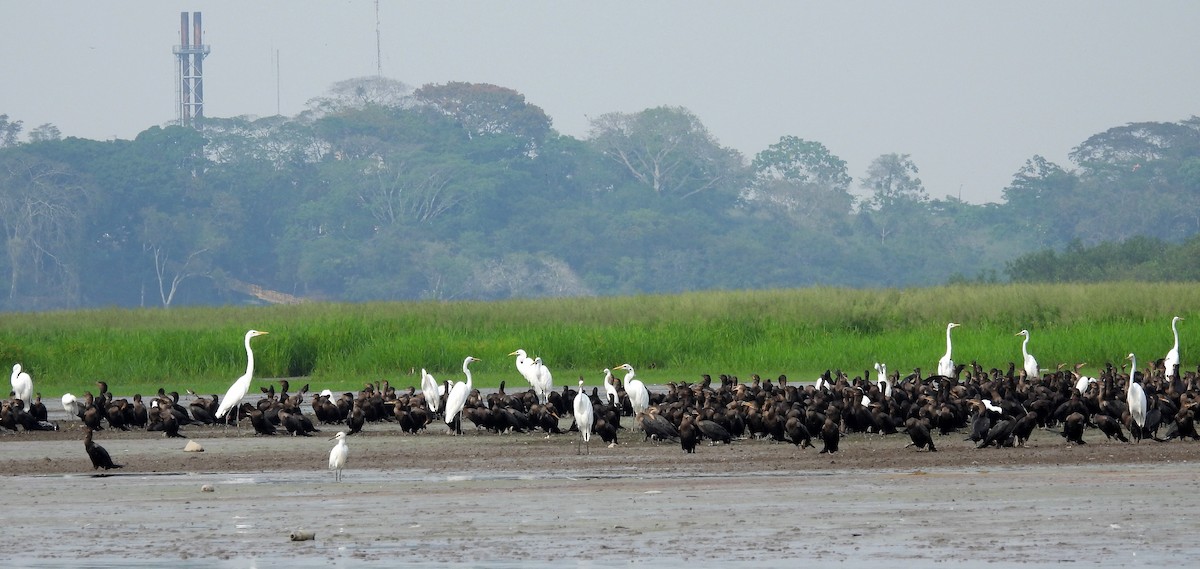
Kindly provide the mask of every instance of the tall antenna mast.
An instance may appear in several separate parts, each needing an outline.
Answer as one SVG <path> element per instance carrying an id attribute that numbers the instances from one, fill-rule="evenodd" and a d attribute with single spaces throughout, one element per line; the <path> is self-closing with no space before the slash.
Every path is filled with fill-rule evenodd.
<path id="1" fill-rule="evenodd" d="M 382 77 L 381 45 L 380 19 L 379 14 L 379 0 L 375 0 L 376 33 L 377 53 L 377 76 Z"/>

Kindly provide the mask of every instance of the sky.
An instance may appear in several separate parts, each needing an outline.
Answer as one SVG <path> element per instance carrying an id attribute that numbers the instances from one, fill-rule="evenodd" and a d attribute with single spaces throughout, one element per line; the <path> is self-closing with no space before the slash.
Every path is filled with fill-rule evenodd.
<path id="1" fill-rule="evenodd" d="M 378 37 L 375 1 L 130 0 L 117 2 L 0 0 L 0 113 L 24 122 L 26 133 L 40 124 L 53 123 L 64 135 L 93 139 L 132 138 L 147 128 L 176 120 L 176 75 L 172 47 L 179 43 L 180 11 L 200 11 L 210 55 L 204 61 L 205 115 L 218 117 L 296 115 L 337 81 L 381 73 L 414 86 L 453 81 L 494 84 L 516 90 L 547 112 L 559 132 L 579 138 L 588 136 L 589 119 L 610 112 L 632 113 L 663 105 L 685 107 L 695 114 L 721 145 L 737 149 L 749 160 L 785 135 L 816 141 L 847 162 L 851 175 L 860 180 L 873 159 L 888 153 L 910 154 L 931 197 L 955 196 L 972 203 L 1001 202 L 1002 191 L 1026 160 L 1037 154 L 1069 167 L 1068 152 L 1092 135 L 1132 122 L 1175 122 L 1200 114 L 1200 40 L 1200 2 L 1083 0 L 951 1 L 800 1 L 665 0 L 379 1 Z"/>

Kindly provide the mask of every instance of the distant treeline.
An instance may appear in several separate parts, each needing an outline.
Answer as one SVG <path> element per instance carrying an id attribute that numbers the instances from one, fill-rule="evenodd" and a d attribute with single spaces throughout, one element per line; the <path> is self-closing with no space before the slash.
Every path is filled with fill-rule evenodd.
<path id="1" fill-rule="evenodd" d="M 313 301 L 444 300 L 603 296 L 818 286 L 900 287 L 971 281 L 1125 279 L 1115 258 L 1111 270 L 1098 270 L 1093 257 L 1144 253 L 1126 260 L 1131 278 L 1195 279 L 1194 263 L 1179 272 L 1138 244 L 1159 243 L 1169 250 L 1200 232 L 1200 119 L 1124 125 L 1092 136 L 1071 151 L 1071 168 L 1034 156 L 1014 175 L 1000 203 L 974 204 L 929 195 L 909 154 L 881 154 L 856 181 L 833 150 L 791 132 L 750 158 L 720 144 L 690 110 L 673 106 L 596 116 L 584 140 L 558 134 L 543 111 L 514 90 L 487 84 L 453 83 L 415 88 L 379 77 L 340 82 L 297 116 L 206 118 L 195 128 L 150 126 L 131 141 L 66 138 L 50 123 L 26 130 L 19 118 L 0 114 L 0 218 L 6 245 L 0 264 L 6 291 L 0 309 L 18 311 L 107 306 L 140 307 Z"/>

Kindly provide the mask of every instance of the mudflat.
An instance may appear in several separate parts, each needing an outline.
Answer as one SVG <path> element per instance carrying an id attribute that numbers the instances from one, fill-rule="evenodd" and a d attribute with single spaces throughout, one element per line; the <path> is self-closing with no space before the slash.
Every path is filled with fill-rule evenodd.
<path id="1" fill-rule="evenodd" d="M 470 564 L 480 566 L 623 566 L 633 563 L 679 566 L 696 562 L 731 565 L 893 566 L 897 563 L 1005 566 L 1075 562 L 1090 566 L 1178 565 L 1196 559 L 1200 492 L 1196 491 L 1198 444 L 1190 441 L 1118 443 L 1088 429 L 1084 445 L 1069 444 L 1055 431 L 1037 430 L 1026 448 L 977 449 L 959 433 L 935 438 L 939 453 L 911 449 L 906 435 L 848 434 L 835 455 L 761 439 L 698 447 L 695 454 L 684 454 L 677 443 L 644 441 L 639 431 L 622 431 L 619 445 L 609 448 L 594 437 L 589 449 L 577 449 L 578 434 L 495 434 L 468 429 L 464 436 L 451 436 L 440 421 L 419 435 L 405 435 L 391 423 L 368 424 L 362 433 L 348 438 L 349 460 L 341 483 L 335 483 L 326 463 L 336 424 L 311 437 L 257 436 L 223 427 L 185 426 L 183 439 L 166 439 L 156 432 L 103 430 L 94 437 L 123 468 L 106 472 L 92 470 L 78 422 L 61 420 L 61 431 L 0 433 L 0 464 L 13 566 L 147 567 L 165 562 L 174 567 L 249 566 L 285 562 L 294 567 Z M 291 534 L 311 531 L 315 539 L 292 542 Z M 183 452 L 187 440 L 201 444 L 204 452 Z"/>

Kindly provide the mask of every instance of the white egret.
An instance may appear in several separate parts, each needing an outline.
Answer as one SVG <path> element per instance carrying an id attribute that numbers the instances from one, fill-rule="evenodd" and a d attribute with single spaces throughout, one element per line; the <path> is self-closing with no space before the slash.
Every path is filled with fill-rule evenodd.
<path id="1" fill-rule="evenodd" d="M 251 338 L 269 333 L 251 329 L 245 335 L 244 343 L 247 356 L 247 365 L 246 372 L 233 383 L 227 391 L 215 414 L 216 419 L 224 418 L 230 411 L 234 411 L 234 415 L 231 419 L 235 418 L 237 407 L 248 392 L 254 369 L 254 356 L 251 347 Z M 240 433 L 240 424 L 238 428 Z"/>
<path id="2" fill-rule="evenodd" d="M 549 369 L 544 363 L 540 356 L 535 358 L 534 363 L 534 373 L 539 386 L 539 402 L 544 405 L 547 403 L 549 394 L 554 390 L 552 375 Z"/>
<path id="3" fill-rule="evenodd" d="M 581 434 L 581 438 L 589 455 L 590 453 L 590 437 L 594 421 L 592 404 L 590 399 L 584 392 L 583 388 L 584 381 L 581 377 L 578 382 L 579 388 L 573 402 L 573 411 L 576 424 Z M 577 442 L 577 455 L 579 452 L 579 446 Z"/>
<path id="4" fill-rule="evenodd" d="M 431 414 L 436 414 L 440 406 L 440 399 L 439 386 L 434 376 L 428 373 L 426 369 L 422 367 L 421 372 L 421 389 Z"/>
<path id="5" fill-rule="evenodd" d="M 511 356 L 516 356 L 515 364 L 518 371 L 534 390 L 539 402 L 543 401 L 543 395 L 539 390 L 539 384 L 534 361 L 528 357 L 525 349 L 519 349 L 509 354 Z"/>
<path id="6" fill-rule="evenodd" d="M 1147 398 L 1141 385 L 1135 382 L 1135 376 L 1137 372 L 1137 364 L 1135 355 L 1131 352 L 1127 357 L 1131 362 L 1131 366 L 1129 376 L 1127 390 L 1127 402 L 1132 422 L 1136 425 L 1136 431 L 1131 425 L 1131 430 L 1136 442 L 1142 438 L 1142 434 L 1141 430 L 1145 423 L 1147 408 Z"/>
<path id="7" fill-rule="evenodd" d="M 1176 316 L 1172 318 L 1171 326 L 1174 338 L 1174 345 L 1168 353 L 1164 361 L 1164 365 L 1166 370 L 1166 377 L 1171 378 L 1175 378 L 1175 367 L 1180 363 L 1179 352 L 1179 338 L 1176 323 L 1184 318 Z"/>
<path id="8" fill-rule="evenodd" d="M 348 447 L 345 441 L 347 434 L 341 430 L 328 440 L 336 440 L 337 442 L 331 450 L 329 456 L 329 469 L 335 472 L 335 482 L 340 482 L 341 478 L 341 473 L 346 464 L 348 455 Z"/>
<path id="9" fill-rule="evenodd" d="M 66 393 L 61 398 L 63 409 L 73 418 L 78 418 L 80 413 L 81 407 L 77 397 L 70 393 Z"/>
<path id="10" fill-rule="evenodd" d="M 1035 379 L 1040 377 L 1040 373 L 1036 359 L 1027 351 L 1027 346 L 1030 336 L 1028 330 L 1023 329 L 1015 335 L 1024 337 L 1022 344 L 1023 366 L 1026 376 L 1030 379 Z"/>
<path id="11" fill-rule="evenodd" d="M 642 382 L 636 378 L 634 369 L 630 364 L 626 363 L 614 368 L 624 370 L 627 372 L 622 381 L 631 405 L 635 422 L 638 417 L 649 408 L 649 394 L 648 390 Z"/>
<path id="12" fill-rule="evenodd" d="M 616 380 L 610 369 L 606 368 L 603 371 L 605 375 L 604 380 L 605 402 L 606 404 L 611 401 L 613 405 L 620 405 L 620 400 L 619 393 L 615 384 Z"/>
<path id="13" fill-rule="evenodd" d="M 892 395 L 892 387 L 891 382 L 887 375 L 886 364 L 876 362 L 874 367 L 877 372 L 877 383 L 880 389 L 883 393 L 885 399 L 890 399 Z"/>
<path id="14" fill-rule="evenodd" d="M 939 360 L 938 367 L 938 374 L 947 377 L 954 377 L 955 364 L 952 358 L 951 330 L 956 327 L 960 326 L 960 324 L 951 322 L 947 324 L 946 333 L 946 354 Z"/>
<path id="15" fill-rule="evenodd" d="M 16 397 L 22 400 L 24 410 L 28 410 L 31 404 L 33 395 L 33 382 L 31 376 L 26 372 L 22 370 L 22 365 L 18 363 L 13 365 L 13 370 L 10 379 L 12 390 Z"/>
<path id="16" fill-rule="evenodd" d="M 1079 371 L 1086 363 L 1080 363 L 1075 366 L 1072 373 L 1076 378 L 1076 382 L 1074 387 L 1078 390 L 1081 395 L 1085 392 L 1090 384 L 1097 383 L 1097 379 L 1080 374 Z"/>
<path id="17" fill-rule="evenodd" d="M 462 434 L 461 421 L 461 414 L 467 398 L 472 388 L 472 377 L 468 364 L 482 360 L 469 356 L 463 362 L 462 369 L 466 377 L 466 381 L 455 383 L 448 392 L 445 404 L 444 422 L 451 427 L 451 434 Z"/>

